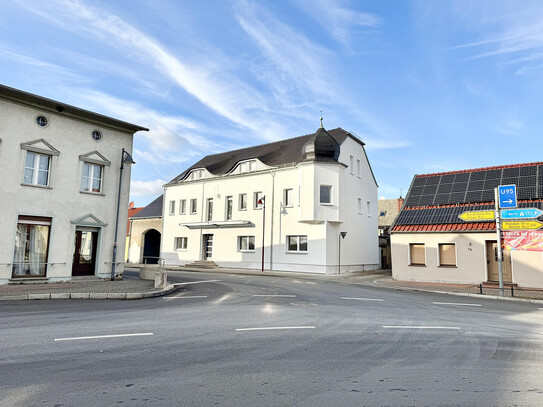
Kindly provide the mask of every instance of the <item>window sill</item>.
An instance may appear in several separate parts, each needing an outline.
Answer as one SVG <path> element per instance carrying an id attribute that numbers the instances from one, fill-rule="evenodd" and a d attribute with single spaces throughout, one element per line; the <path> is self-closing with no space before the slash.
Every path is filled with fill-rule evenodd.
<path id="1" fill-rule="evenodd" d="M 255 253 L 255 250 L 239 250 L 239 252 L 244 253 Z"/>
<path id="2" fill-rule="evenodd" d="M 287 251 L 284 253 L 289 254 L 301 254 L 306 255 L 309 253 L 306 251 Z"/>
<path id="3" fill-rule="evenodd" d="M 426 267 L 426 265 L 424 264 L 409 264 L 410 267 Z"/>
<path id="4" fill-rule="evenodd" d="M 187 249 L 174 249 L 178 252 L 187 252 Z"/>
<path id="5" fill-rule="evenodd" d="M 247 208 L 240 208 L 239 211 L 247 211 Z"/>
<path id="6" fill-rule="evenodd" d="M 44 189 L 51 189 L 53 188 L 49 186 L 45 186 L 33 184 L 21 183 L 21 186 L 32 187 Z"/>
<path id="7" fill-rule="evenodd" d="M 326 203 L 320 202 L 320 205 L 323 206 L 333 206 L 333 204 L 331 203 Z"/>
<path id="8" fill-rule="evenodd" d="M 105 194 L 104 193 L 100 193 L 84 191 L 79 191 L 80 193 L 89 195 L 100 196 L 105 196 Z"/>
<path id="9" fill-rule="evenodd" d="M 455 265 L 438 265 L 438 267 L 443 268 L 459 268 Z"/>

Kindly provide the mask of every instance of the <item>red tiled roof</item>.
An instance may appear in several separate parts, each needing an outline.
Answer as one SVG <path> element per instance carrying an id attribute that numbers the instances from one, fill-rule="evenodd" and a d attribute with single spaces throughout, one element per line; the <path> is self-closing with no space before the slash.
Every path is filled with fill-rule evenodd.
<path id="1" fill-rule="evenodd" d="M 476 231 L 495 231 L 495 222 L 471 222 L 469 223 L 447 224 L 421 225 L 397 225 L 393 228 L 392 232 L 447 232 Z"/>
<path id="2" fill-rule="evenodd" d="M 503 165 L 490 167 L 486 167 L 473 169 L 460 170 L 456 171 L 445 172 L 426 174 L 417 175 L 418 178 L 436 176 L 450 174 L 456 174 L 472 172 L 479 171 L 484 171 L 502 169 L 508 168 L 525 167 L 530 166 L 543 165 L 543 162 L 534 162 L 532 163 L 515 164 L 509 165 Z"/>
<path id="3" fill-rule="evenodd" d="M 136 208 L 129 208 L 128 211 L 128 219 L 129 219 L 143 209 L 145 207 L 138 207 Z M 129 235 L 130 231 L 130 221 L 128 220 L 127 225 L 127 230 L 126 234 Z"/>
<path id="4" fill-rule="evenodd" d="M 438 208 L 457 207 L 470 207 L 486 205 L 494 205 L 494 201 L 489 201 L 487 202 L 464 203 L 448 204 L 434 205 L 409 207 L 405 206 L 402 210 L 409 210 L 430 209 Z M 543 202 L 543 199 L 524 199 L 522 200 L 518 199 L 517 201 L 519 204 L 522 203 Z"/>

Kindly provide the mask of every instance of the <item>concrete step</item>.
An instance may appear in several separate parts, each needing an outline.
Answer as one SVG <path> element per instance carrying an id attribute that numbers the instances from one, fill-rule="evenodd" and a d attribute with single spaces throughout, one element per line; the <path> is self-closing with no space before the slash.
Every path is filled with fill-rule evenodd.
<path id="1" fill-rule="evenodd" d="M 189 264 L 184 265 L 187 267 L 206 268 L 218 268 L 219 266 L 215 263 L 212 261 L 203 260 L 199 260 Z"/>

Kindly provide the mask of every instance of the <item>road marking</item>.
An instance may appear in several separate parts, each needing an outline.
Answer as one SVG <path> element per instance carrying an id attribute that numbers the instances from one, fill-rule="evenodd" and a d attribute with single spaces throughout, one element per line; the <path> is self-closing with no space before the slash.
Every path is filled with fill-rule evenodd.
<path id="1" fill-rule="evenodd" d="M 382 299 L 368 298 L 350 297 L 340 297 L 340 299 L 349 300 L 369 301 L 385 301 Z"/>
<path id="2" fill-rule="evenodd" d="M 63 341 L 82 340 L 93 339 L 114 338 L 122 337 L 143 336 L 151 336 L 154 334 L 152 333 L 137 333 L 133 334 L 128 334 L 106 335 L 95 336 L 81 337 L 61 338 L 57 338 L 53 340 L 55 341 Z"/>
<path id="3" fill-rule="evenodd" d="M 205 281 L 196 281 L 192 282 L 178 283 L 174 283 L 171 285 L 176 286 L 181 286 L 185 285 L 198 284 L 203 283 L 218 282 L 222 280 L 207 280 Z"/>
<path id="4" fill-rule="evenodd" d="M 314 326 L 292 326 L 290 327 L 270 327 L 250 328 L 239 328 L 235 330 L 238 331 L 249 331 L 268 330 L 284 330 L 305 329 L 316 329 L 316 327 Z"/>
<path id="5" fill-rule="evenodd" d="M 179 296 L 169 297 L 164 297 L 162 298 L 166 300 L 179 299 L 192 299 L 203 298 L 207 298 L 207 295 L 201 295 L 189 296 L 177 295 Z"/>
<path id="6" fill-rule="evenodd" d="M 382 326 L 383 328 L 394 329 L 432 329 L 451 330 L 458 330 L 462 328 L 458 327 L 438 326 Z"/>
<path id="7" fill-rule="evenodd" d="M 452 305 L 465 306 L 469 306 L 478 307 L 482 306 L 481 304 L 467 303 L 446 302 L 445 302 L 433 302 L 433 304 L 440 305 Z"/>
<path id="8" fill-rule="evenodd" d="M 292 295 L 274 294 L 256 294 L 252 296 L 255 297 L 278 297 L 295 298 L 296 296 L 297 295 Z"/>

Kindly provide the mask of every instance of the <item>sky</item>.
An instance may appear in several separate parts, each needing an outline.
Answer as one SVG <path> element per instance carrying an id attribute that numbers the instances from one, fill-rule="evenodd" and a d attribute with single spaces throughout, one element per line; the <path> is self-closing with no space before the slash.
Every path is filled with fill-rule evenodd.
<path id="1" fill-rule="evenodd" d="M 405 196 L 414 175 L 498 165 L 542 161 L 543 139 L 543 1 L 472 0 L 453 1 L 341 0 L 201 0 L 126 0 L 112 1 L 54 0 L 3 0 L 0 16 L 0 83 L 149 128 L 149 132 L 137 132 L 134 137 L 131 197 L 137 206 L 145 206 L 162 193 L 162 185 L 206 155 L 313 133 L 318 129 L 322 110 L 325 129 L 342 127 L 365 142 L 368 157 L 378 183 L 380 198 Z"/>

